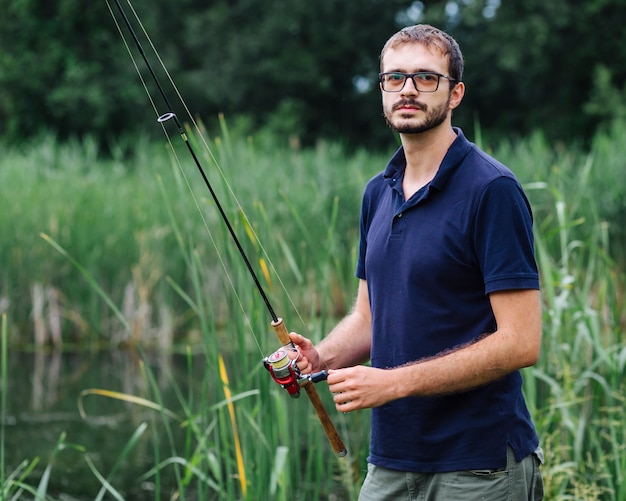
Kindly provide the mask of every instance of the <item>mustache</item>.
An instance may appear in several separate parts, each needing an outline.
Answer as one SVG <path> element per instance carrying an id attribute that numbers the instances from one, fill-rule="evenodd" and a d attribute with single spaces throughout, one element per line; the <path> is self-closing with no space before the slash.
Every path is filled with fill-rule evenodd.
<path id="1" fill-rule="evenodd" d="M 421 103 L 414 99 L 402 99 L 394 104 L 392 108 L 393 111 L 405 106 L 410 106 L 418 109 L 422 111 L 426 111 L 427 107 L 425 104 Z"/>

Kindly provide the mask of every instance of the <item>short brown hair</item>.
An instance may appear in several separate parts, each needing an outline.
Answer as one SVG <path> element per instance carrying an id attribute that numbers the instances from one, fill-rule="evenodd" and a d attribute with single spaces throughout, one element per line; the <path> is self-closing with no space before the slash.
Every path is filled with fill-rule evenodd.
<path id="1" fill-rule="evenodd" d="M 449 76 L 458 82 L 462 81 L 462 77 L 464 66 L 463 57 L 459 46 L 455 39 L 443 31 L 430 25 L 424 24 L 417 25 L 406 27 L 393 35 L 385 44 L 381 52 L 380 59 L 380 63 L 381 71 L 384 71 L 382 66 L 385 53 L 388 49 L 397 47 L 404 44 L 413 43 L 418 43 L 436 49 L 448 58 L 449 66 Z"/>

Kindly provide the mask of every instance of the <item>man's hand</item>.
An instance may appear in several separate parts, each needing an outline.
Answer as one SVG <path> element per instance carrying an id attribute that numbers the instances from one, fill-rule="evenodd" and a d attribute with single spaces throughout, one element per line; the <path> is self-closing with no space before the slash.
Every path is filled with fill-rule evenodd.
<path id="1" fill-rule="evenodd" d="M 313 372 L 317 372 L 322 370 L 325 368 L 320 366 L 320 357 L 317 350 L 309 339 L 295 332 L 291 332 L 289 335 L 291 340 L 296 347 L 298 353 L 290 356 L 292 359 L 297 357 L 297 366 L 302 374 L 309 374 Z"/>
<path id="2" fill-rule="evenodd" d="M 381 406 L 393 399 L 394 380 L 392 371 L 379 369 L 359 365 L 343 369 L 329 370 L 327 382 L 330 390 L 334 395 L 334 401 L 337 409 L 341 412 L 347 412 L 355 410 Z M 297 358 L 297 366 L 302 374 L 309 374 L 326 369 L 321 364 L 319 353 L 311 341 L 298 333 L 290 332 L 290 339 L 297 348 L 297 352 L 288 352 L 290 358 Z"/>
<path id="3" fill-rule="evenodd" d="M 396 398 L 396 379 L 392 370 L 385 370 L 361 365 L 343 369 L 329 370 L 327 382 L 330 390 L 334 395 L 334 400 L 337 410 L 344 413 L 355 410 L 378 407 Z"/>

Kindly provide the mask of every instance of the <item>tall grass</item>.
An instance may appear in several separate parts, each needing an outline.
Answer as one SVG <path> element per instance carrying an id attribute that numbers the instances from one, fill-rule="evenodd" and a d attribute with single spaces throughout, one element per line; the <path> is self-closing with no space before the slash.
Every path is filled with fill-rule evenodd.
<path id="1" fill-rule="evenodd" d="M 116 395 L 150 411 L 135 435 L 151 432 L 155 466 L 137 481 L 153 483 L 158 499 L 353 499 L 364 472 L 368 441 L 368 412 L 333 416 L 351 452 L 347 460 L 335 459 L 305 397 L 293 401 L 271 381 L 259 360 L 277 347 L 266 309 L 194 169 L 181 155 L 181 166 L 174 160 L 179 152 L 141 140 L 117 144 L 103 157 L 89 140 L 63 145 L 46 136 L 28 151 L 9 149 L 0 163 L 1 227 L 6 237 L 0 245 L 1 272 L 0 306 L 8 312 L 4 338 L 11 336 L 11 346 L 30 345 L 33 284 L 41 290 L 39 330 L 51 335 L 38 343 L 54 342 L 54 322 L 62 324 L 63 343 L 91 347 L 134 344 L 143 352 L 157 347 L 204 353 L 204 379 L 193 383 L 200 391 L 183 394 L 181 382 L 170 378 L 166 384 L 178 394 L 177 402 L 163 402 L 162 387 L 146 358 L 142 366 L 146 386 L 141 395 Z M 547 499 L 594 499 L 626 501 L 626 440 L 623 420 L 626 360 L 623 268 L 626 258 L 622 241 L 624 206 L 623 127 L 616 123 L 613 130 L 597 137 L 590 151 L 547 144 L 541 135 L 493 147 L 492 154 L 513 168 L 525 186 L 534 209 L 537 251 L 544 305 L 544 333 L 541 361 L 524 373 L 524 389 L 546 453 L 545 475 Z M 339 146 L 325 143 L 308 151 L 247 138 L 229 138 L 224 126 L 222 136 L 210 139 L 211 154 L 201 159 L 277 313 L 286 319 L 287 327 L 318 340 L 348 308 L 356 288 L 354 276 L 360 194 L 367 179 L 384 166 L 388 154 L 345 153 Z M 101 473 L 93 460 L 89 467 L 108 493 L 116 492 L 116 469 Z M 112 397 L 96 390 L 81 399 Z M 139 437 L 132 436 L 127 449 L 135 446 Z M 127 458 L 127 451 L 120 451 L 119 465 Z M 323 399 L 330 405 L 329 395 L 320 388 Z M 195 359 L 189 356 L 189 375 Z"/>
<path id="2" fill-rule="evenodd" d="M 516 167 L 520 178 L 527 181 L 527 189 L 534 208 L 538 264 L 540 268 L 544 306 L 544 321 L 542 355 L 538 365 L 525 371 L 525 391 L 547 452 L 546 483 L 550 499 L 601 499 L 620 501 L 626 500 L 626 446 L 626 427 L 622 416 L 626 407 L 624 375 L 626 371 L 626 346 L 623 332 L 626 322 L 624 298 L 625 235 L 623 222 L 626 211 L 624 155 L 623 124 L 615 124 L 611 131 L 598 134 L 588 152 L 562 145 L 548 145 L 540 134 L 525 142 L 501 146 L 500 157 L 510 158 L 509 164 Z"/>
<path id="3" fill-rule="evenodd" d="M 52 137 L 44 137 L 28 151 L 9 149 L 3 157 L 0 184 L 2 203 L 0 222 L 4 238 L 0 250 L 3 265 L 0 286 L 0 302 L 9 313 L 9 329 L 15 340 L 30 345 L 31 309 L 34 285 L 40 284 L 45 296 L 40 312 L 46 331 L 60 316 L 65 344 L 95 345 L 131 341 L 140 331 L 145 342 L 161 338 L 162 318 L 169 318 L 170 334 L 180 341 L 192 330 L 181 297 L 164 283 L 167 276 L 187 291 L 191 285 L 186 259 L 171 221 L 176 220 L 187 246 L 192 245 L 203 265 L 213 270 L 211 279 L 203 285 L 216 300 L 216 314 L 225 304 L 223 272 L 207 229 L 220 241 L 228 238 L 193 166 L 186 165 L 188 178 L 207 223 L 203 222 L 177 168 L 173 170 L 166 145 L 152 145 L 139 139 L 133 143 L 116 145 L 110 158 L 99 158 L 91 141 L 58 144 Z M 212 143 L 229 183 L 234 186 L 241 203 L 273 260 L 294 294 L 294 300 L 318 309 L 324 308 L 311 273 L 328 273 L 336 310 L 345 309 L 345 295 L 351 295 L 349 281 L 358 214 L 358 201 L 363 182 L 381 164 L 361 154 L 347 160 L 338 146 L 322 145 L 315 151 L 300 152 L 267 145 L 260 154 L 252 140 L 229 146 L 218 138 Z M 132 332 L 111 317 L 109 308 L 69 261 L 53 251 L 39 235 L 46 234 L 86 268 L 117 305 L 126 312 Z M 237 205 L 226 196 L 227 210 L 249 251 L 258 251 L 254 242 L 245 239 L 246 232 Z M 217 175 L 208 158 L 204 160 L 217 191 L 224 194 L 224 181 Z M 224 259 L 235 258 L 231 247 L 225 246 Z M 273 294 L 279 284 L 272 281 L 270 290 Z"/>
<path id="4" fill-rule="evenodd" d="M 543 435 L 548 453 L 548 490 L 563 499 L 572 494 L 575 499 L 601 499 L 622 500 L 626 498 L 623 480 L 626 474 L 625 447 L 626 433 L 623 418 L 625 406 L 625 386 L 623 380 L 626 356 L 622 333 L 623 325 L 616 321 L 623 310 L 623 302 L 612 264 L 603 250 L 607 248 L 606 225 L 598 225 L 587 242 L 572 239 L 570 221 L 566 218 L 567 204 L 558 197 L 555 202 L 556 232 L 560 245 L 556 253 L 549 253 L 544 238 L 538 238 L 537 252 L 541 270 L 545 313 L 542 361 L 538 366 L 526 371 L 525 382 L 537 422 Z"/>

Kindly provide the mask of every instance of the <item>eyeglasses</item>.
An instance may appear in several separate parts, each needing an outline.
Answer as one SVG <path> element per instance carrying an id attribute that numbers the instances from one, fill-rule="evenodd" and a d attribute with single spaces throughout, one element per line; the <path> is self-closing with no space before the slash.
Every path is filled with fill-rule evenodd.
<path id="1" fill-rule="evenodd" d="M 401 73 L 403 72 L 388 72 L 379 74 L 380 83 L 383 91 L 388 92 L 400 92 L 404 87 L 408 78 L 412 79 L 416 90 L 420 92 L 434 92 L 438 90 L 440 79 L 444 78 L 450 81 L 451 85 L 456 84 L 456 80 L 448 76 L 433 72 Z"/>

